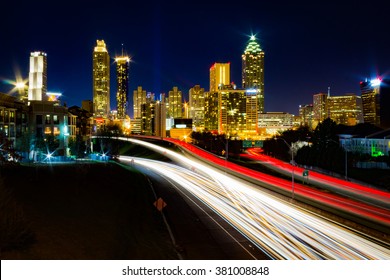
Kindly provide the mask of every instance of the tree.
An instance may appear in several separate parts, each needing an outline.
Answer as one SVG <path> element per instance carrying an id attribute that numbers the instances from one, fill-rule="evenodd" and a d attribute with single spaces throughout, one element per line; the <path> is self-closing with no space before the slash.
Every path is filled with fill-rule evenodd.
<path id="1" fill-rule="evenodd" d="M 106 136 L 106 138 L 103 138 L 99 139 L 98 146 L 98 150 L 100 150 L 102 154 L 103 153 L 111 155 L 113 158 L 117 157 L 120 153 L 119 149 L 121 145 L 119 141 L 115 139 L 113 139 L 124 134 L 121 126 L 119 124 L 110 122 L 112 123 L 107 124 L 106 126 L 102 127 L 98 133 L 99 136 Z"/>
<path id="2" fill-rule="evenodd" d="M 86 143 L 83 140 L 81 135 L 77 135 L 75 141 L 72 137 L 69 141 L 68 146 L 70 150 L 71 155 L 73 155 L 77 157 L 77 158 L 81 158 L 85 156 L 86 147 Z"/>
<path id="3" fill-rule="evenodd" d="M 1 164 L 14 163 L 19 162 L 22 158 L 20 154 L 18 153 L 14 147 L 13 143 L 14 142 L 9 139 L 2 133 L 0 135 L 0 162 Z"/>
<path id="4" fill-rule="evenodd" d="M 300 141 L 305 142 L 309 141 L 312 137 L 312 133 L 308 126 L 301 126 L 297 129 L 291 129 L 281 132 L 280 135 L 272 139 L 268 139 L 263 142 L 263 149 L 266 154 L 276 157 L 285 161 L 290 161 L 291 155 L 290 147 L 292 144 Z M 288 143 L 287 146 L 284 141 Z"/>
<path id="5" fill-rule="evenodd" d="M 30 133 L 29 132 L 25 132 L 20 134 L 20 136 L 16 138 L 15 145 L 15 149 L 21 153 L 21 154 L 27 158 L 28 158 L 28 154 L 30 153 L 31 146 L 31 142 L 32 138 Z"/>
<path id="6" fill-rule="evenodd" d="M 296 158 L 296 162 L 300 164 L 317 166 L 323 168 L 334 171 L 342 172 L 344 161 L 344 150 L 340 147 L 338 139 L 338 126 L 335 121 L 328 118 L 319 124 L 318 124 L 310 139 L 312 144 L 310 147 L 305 147 L 298 150 Z"/>
<path id="7" fill-rule="evenodd" d="M 320 148 L 331 146 L 338 145 L 338 140 L 339 138 L 337 134 L 337 123 L 331 119 L 327 118 L 322 122 L 318 124 L 313 134 L 312 141 L 314 147 L 322 147 Z"/>

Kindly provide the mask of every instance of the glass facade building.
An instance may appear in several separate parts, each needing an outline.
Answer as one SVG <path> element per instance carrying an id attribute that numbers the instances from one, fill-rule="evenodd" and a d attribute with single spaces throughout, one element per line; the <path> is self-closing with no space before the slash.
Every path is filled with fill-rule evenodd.
<path id="1" fill-rule="evenodd" d="M 383 128 L 390 128 L 390 110 L 388 109 L 390 102 L 390 79 L 377 79 L 362 81 L 360 83 L 363 113 L 364 122 L 373 124 Z"/>
<path id="2" fill-rule="evenodd" d="M 251 36 L 250 40 L 242 56 L 242 85 L 243 89 L 257 89 L 257 94 L 258 112 L 263 114 L 264 110 L 264 56 L 265 54 L 256 40 L 255 36 Z"/>
<path id="3" fill-rule="evenodd" d="M 93 97 L 94 113 L 94 117 L 108 118 L 110 110 L 110 58 L 104 40 L 97 40 L 97 44 L 93 52 Z"/>
<path id="4" fill-rule="evenodd" d="M 128 107 L 128 93 L 129 71 L 129 66 L 130 58 L 127 56 L 120 57 L 115 57 L 115 61 L 117 65 L 116 69 L 117 81 L 117 92 L 116 96 L 117 104 L 117 115 L 118 119 L 125 119 L 128 113 L 127 111 Z"/>
<path id="5" fill-rule="evenodd" d="M 230 84 L 230 63 L 215 63 L 211 66 L 210 71 L 210 92 L 217 92 L 220 87 L 227 86 Z"/>

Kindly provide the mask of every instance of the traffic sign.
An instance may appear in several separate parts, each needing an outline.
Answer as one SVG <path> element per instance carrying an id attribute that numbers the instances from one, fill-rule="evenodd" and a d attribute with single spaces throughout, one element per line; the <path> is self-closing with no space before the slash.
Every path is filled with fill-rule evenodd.
<path id="1" fill-rule="evenodd" d="M 159 198 L 153 203 L 154 205 L 157 209 L 157 210 L 161 212 L 163 209 L 163 208 L 167 206 L 166 202 L 161 198 Z"/>

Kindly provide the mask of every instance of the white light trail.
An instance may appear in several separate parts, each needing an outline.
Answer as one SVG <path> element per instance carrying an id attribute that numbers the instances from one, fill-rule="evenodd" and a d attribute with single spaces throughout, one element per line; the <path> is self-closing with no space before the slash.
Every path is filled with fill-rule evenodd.
<path id="1" fill-rule="evenodd" d="M 262 191 L 249 183 L 244 183 L 205 165 L 191 160 L 177 153 L 143 141 L 123 138 L 129 141 L 151 148 L 165 154 L 181 164 L 187 165 L 202 173 L 191 171 L 176 165 L 155 161 L 121 156 L 120 160 L 131 161 L 151 169 L 160 174 L 174 181 L 184 189 L 188 191 L 211 208 L 251 241 L 276 259 L 390 259 L 390 250 L 351 231 L 310 213 L 289 205 Z"/>

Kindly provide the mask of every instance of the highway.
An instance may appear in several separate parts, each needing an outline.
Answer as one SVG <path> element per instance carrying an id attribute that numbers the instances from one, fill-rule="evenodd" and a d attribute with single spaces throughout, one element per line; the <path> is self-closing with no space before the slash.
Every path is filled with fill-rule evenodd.
<path id="1" fill-rule="evenodd" d="M 282 174 L 291 176 L 294 167 L 294 174 L 295 180 L 302 182 L 303 180 L 310 181 L 310 184 L 351 198 L 373 204 L 384 208 L 390 210 L 390 193 L 371 187 L 360 185 L 356 183 L 333 177 L 313 171 L 309 171 L 309 178 L 304 178 L 302 174 L 305 169 L 301 167 L 295 166 L 272 157 L 262 154 L 260 148 L 248 148 L 246 154 L 242 154 L 241 157 L 246 157 Z"/>
<path id="2" fill-rule="evenodd" d="M 382 206 L 383 203 L 388 204 L 390 194 L 358 185 L 356 189 L 360 191 L 364 190 L 368 197 L 372 192 L 379 194 L 376 202 L 374 197 L 370 197 L 371 202 L 361 201 L 344 196 L 320 190 L 295 182 L 293 192 L 291 181 L 286 180 L 235 164 L 215 156 L 192 145 L 178 140 L 167 138 L 165 141 L 171 142 L 183 148 L 185 152 L 195 156 L 207 163 L 257 185 L 283 195 L 285 197 L 292 196 L 292 191 L 294 194 L 294 202 L 301 202 L 308 206 L 309 205 L 319 209 L 322 209 L 338 216 L 378 230 L 386 234 L 390 234 L 390 211 Z M 354 189 L 349 189 L 350 195 Z M 362 193 L 357 196 L 362 196 Z"/>
<path id="3" fill-rule="evenodd" d="M 136 158 L 119 157 L 123 161 L 134 161 L 134 165 L 146 166 L 165 177 L 170 179 L 201 201 L 231 225 L 260 249 L 264 251 L 273 259 L 390 259 L 390 251 L 387 246 L 358 233 L 296 206 L 269 194 L 254 184 L 242 180 L 199 161 L 192 160 L 180 154 L 147 142 L 134 139 L 123 138 L 119 140 L 131 141 L 136 144 L 145 146 L 173 158 L 179 165 L 159 162 Z"/>
<path id="4" fill-rule="evenodd" d="M 121 162 L 130 165 L 147 176 L 150 186 L 154 191 L 156 199 L 161 198 L 166 204 L 162 212 L 163 219 L 167 221 L 167 228 L 173 236 L 172 242 L 182 259 L 187 259 L 248 260 L 256 259 L 259 260 L 266 260 L 271 258 L 261 250 L 255 246 L 226 221 L 201 201 L 194 196 L 170 177 L 165 175 L 165 172 L 160 172 L 166 168 L 173 169 L 173 172 L 180 172 L 180 168 L 176 165 L 159 164 L 159 161 L 152 161 L 139 158 L 128 158 L 121 156 Z M 160 170 L 155 172 L 156 167 Z M 149 168 L 153 165 L 155 168 Z"/>

